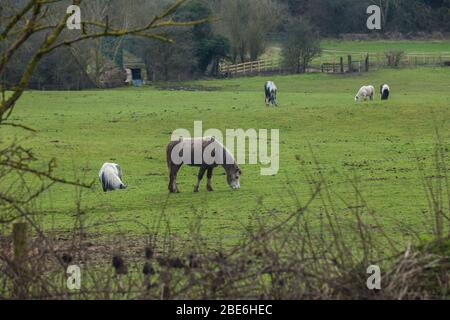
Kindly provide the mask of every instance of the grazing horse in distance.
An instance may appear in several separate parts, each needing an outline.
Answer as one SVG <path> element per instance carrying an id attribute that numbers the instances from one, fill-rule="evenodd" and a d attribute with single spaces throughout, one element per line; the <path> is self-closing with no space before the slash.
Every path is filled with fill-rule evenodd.
<path id="1" fill-rule="evenodd" d="M 125 189 L 128 187 L 122 181 L 122 172 L 121 168 L 118 164 L 112 163 L 104 163 L 104 164 L 99 172 L 99 178 L 104 192 L 112 191 L 121 189 Z"/>
<path id="2" fill-rule="evenodd" d="M 363 99 L 366 102 L 368 97 L 371 100 L 373 100 L 375 91 L 375 88 L 371 85 L 367 85 L 369 86 L 364 86 L 360 88 L 360 89 L 355 97 L 355 101 L 358 102 Z"/>
<path id="3" fill-rule="evenodd" d="M 390 95 L 390 87 L 386 84 L 382 84 L 380 88 L 381 100 L 388 100 Z"/>
<path id="4" fill-rule="evenodd" d="M 265 92 L 265 102 L 266 106 L 269 106 L 270 105 L 274 107 L 277 106 L 277 101 L 276 103 L 277 95 L 277 88 L 274 82 L 272 81 L 267 81 L 265 84 L 264 88 Z"/>
<path id="5" fill-rule="evenodd" d="M 212 182 L 213 171 L 216 167 L 221 166 L 225 169 L 228 185 L 233 189 L 240 189 L 240 176 L 242 173 L 239 167 L 235 161 L 231 153 L 219 142 L 212 138 L 180 138 L 179 140 L 170 142 L 167 147 L 167 163 L 169 171 L 169 183 L 168 188 L 171 193 L 178 193 L 179 191 L 176 180 L 178 171 L 183 164 L 200 168 L 194 190 L 194 192 L 198 192 L 200 183 L 207 172 L 207 191 L 213 191 Z M 197 160 L 196 151 L 201 154 L 201 158 Z"/>

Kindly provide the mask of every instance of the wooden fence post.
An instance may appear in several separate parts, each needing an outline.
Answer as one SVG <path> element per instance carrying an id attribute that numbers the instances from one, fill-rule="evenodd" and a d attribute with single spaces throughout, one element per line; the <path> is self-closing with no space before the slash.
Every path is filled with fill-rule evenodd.
<path id="1" fill-rule="evenodd" d="M 26 275 L 27 270 L 26 262 L 28 254 L 29 235 L 28 224 L 26 223 L 15 223 L 13 225 L 12 238 L 13 242 L 14 262 L 14 266 L 16 270 L 17 277 L 14 282 L 13 293 L 13 297 L 21 299 L 25 297 L 24 286 L 24 278 Z"/>
<path id="2" fill-rule="evenodd" d="M 365 72 L 369 72 L 369 55 L 367 52 L 367 55 L 365 59 Z"/>
<path id="3" fill-rule="evenodd" d="M 14 258 L 14 262 L 19 265 L 23 263 L 23 262 L 27 256 L 28 248 L 28 224 L 24 223 L 15 223 L 13 226 L 13 236 Z"/>
<path id="4" fill-rule="evenodd" d="M 348 55 L 348 70 L 350 73 L 353 72 L 352 65 L 352 56 L 350 55 Z"/>
<path id="5" fill-rule="evenodd" d="M 343 57 L 340 57 L 340 73 L 344 73 L 344 61 Z"/>

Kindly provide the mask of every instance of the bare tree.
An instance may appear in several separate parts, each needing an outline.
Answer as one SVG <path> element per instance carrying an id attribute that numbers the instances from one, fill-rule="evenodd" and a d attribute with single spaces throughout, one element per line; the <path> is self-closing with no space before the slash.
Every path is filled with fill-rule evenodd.
<path id="1" fill-rule="evenodd" d="M 312 59 L 321 54 L 320 43 L 320 39 L 318 33 L 313 28 L 309 22 L 305 20 L 293 20 L 288 25 L 285 39 L 282 48 L 283 65 L 296 73 L 302 73 L 306 72 L 308 66 Z"/>
<path id="2" fill-rule="evenodd" d="M 191 26 L 210 20 L 206 19 L 194 21 L 174 21 L 173 16 L 176 11 L 186 0 L 178 0 L 163 11 L 147 21 L 143 25 L 124 29 L 108 19 L 104 21 L 94 20 L 83 20 L 81 24 L 83 29 L 79 31 L 67 30 L 66 26 L 67 20 L 72 16 L 63 9 L 70 2 L 59 0 L 30 0 L 23 3 L 8 2 L 9 10 L 14 14 L 2 17 L 2 27 L 0 34 L 0 42 L 8 44 L 2 47 L 0 66 L 0 77 L 16 52 L 34 35 L 44 33 L 44 38 L 32 53 L 31 57 L 27 62 L 18 84 L 13 90 L 12 95 L 6 95 L 4 85 L 1 89 L 2 95 L 0 102 L 0 123 L 9 117 L 16 103 L 26 89 L 31 77 L 42 59 L 56 49 L 80 43 L 84 41 L 108 37 L 121 37 L 130 35 L 148 38 L 170 43 L 172 40 L 163 33 L 167 27 L 182 27 Z M 56 23 L 49 23 L 49 13 L 58 18 Z M 81 5 L 83 0 L 73 0 L 72 5 Z"/>
<path id="3" fill-rule="evenodd" d="M 113 51 L 112 58 L 104 54 L 104 38 L 98 38 L 81 42 L 70 47 L 73 56 L 81 67 L 82 66 L 88 76 L 97 87 L 102 87 L 103 85 L 101 79 L 104 73 L 114 67 L 113 61 L 115 61 L 124 38 L 120 37 L 117 41 L 114 41 L 113 46 L 109 51 Z M 86 19 L 93 20 L 99 17 L 104 17 L 105 20 L 113 18 L 112 12 L 117 5 L 121 5 L 116 2 L 111 0 L 105 1 L 91 1 L 87 2 L 83 9 L 83 13 Z M 123 29 L 129 28 L 127 16 L 118 15 L 120 18 L 115 18 L 115 23 Z"/>
<path id="4" fill-rule="evenodd" d="M 383 31 L 385 29 L 389 18 L 390 18 L 390 14 L 392 9 L 398 6 L 401 0 L 372 0 L 372 3 L 379 6 L 381 10 Z"/>
<path id="5" fill-rule="evenodd" d="M 280 5 L 272 0 L 223 0 L 214 2 L 214 10 L 218 12 L 221 19 L 216 25 L 217 29 L 230 40 L 231 59 L 235 62 L 239 61 L 255 60 L 265 51 L 267 43 L 267 34 L 275 29 L 280 20 Z"/>

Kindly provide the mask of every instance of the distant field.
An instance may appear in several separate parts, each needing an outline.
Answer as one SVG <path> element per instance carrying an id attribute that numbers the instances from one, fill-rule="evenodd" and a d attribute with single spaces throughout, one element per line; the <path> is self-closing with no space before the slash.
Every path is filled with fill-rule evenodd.
<path id="1" fill-rule="evenodd" d="M 359 41 L 323 40 L 320 45 L 324 51 L 321 58 L 317 58 L 314 62 L 318 62 L 321 60 L 328 60 L 336 56 L 345 56 L 348 54 L 359 56 L 366 53 L 377 54 L 392 50 L 402 50 L 407 54 L 417 54 L 429 56 L 437 56 L 442 55 L 450 57 L 450 40 L 440 41 L 390 41 L 386 40 L 380 41 Z M 267 52 L 262 57 L 262 59 L 276 59 L 280 58 L 281 49 L 278 44 L 268 48 Z"/>
<path id="2" fill-rule="evenodd" d="M 435 54 L 442 53 L 450 53 L 450 40 L 442 41 L 369 41 L 349 41 L 327 40 L 323 40 L 321 46 L 327 50 L 334 50 L 356 52 L 383 52 L 396 49 L 403 50 L 408 53 L 431 53 Z"/>
<path id="3" fill-rule="evenodd" d="M 263 87 L 264 77 L 189 82 L 182 85 L 197 91 L 159 90 L 153 87 L 73 92 L 27 92 L 16 108 L 13 119 L 39 130 L 37 134 L 24 133 L 16 128 L 0 128 L 0 138 L 3 142 L 16 138 L 30 137 L 26 142 L 43 159 L 58 158 L 57 174 L 66 177 L 83 177 L 87 180 L 96 180 L 98 171 L 104 161 L 114 161 L 122 165 L 128 190 L 104 194 L 97 183 L 94 190 L 85 191 L 82 196 L 86 223 L 93 226 L 90 231 L 105 234 L 123 233 L 137 235 L 153 228 L 163 212 L 173 235 L 183 237 L 200 215 L 204 237 L 212 241 L 233 241 L 250 219 L 251 213 L 277 218 L 285 216 L 308 199 L 311 190 L 305 175 L 316 172 L 311 150 L 320 163 L 320 168 L 337 194 L 352 202 L 354 198 L 346 181 L 345 176 L 358 176 L 362 192 L 389 232 L 396 237 L 403 237 L 408 226 L 425 235 L 430 232 L 424 228 L 423 213 L 427 207 L 415 159 L 415 147 L 425 165 L 430 165 L 435 141 L 434 129 L 437 125 L 446 144 L 450 141 L 450 69 L 419 68 L 399 70 L 386 70 L 351 76 L 315 74 L 273 77 L 279 87 L 279 108 L 269 109 L 264 106 Z M 213 181 L 216 192 L 206 194 L 204 183 L 199 194 L 192 193 L 197 169 L 183 167 L 178 178 L 182 194 L 168 195 L 165 147 L 173 130 L 180 128 L 192 130 L 194 120 L 203 120 L 204 128 L 275 128 L 281 130 L 280 171 L 276 176 L 264 177 L 259 175 L 259 166 L 243 165 L 242 189 L 234 193 L 226 184 L 222 169 L 218 168 Z M 45 195 L 39 204 L 48 214 L 40 220 L 47 230 L 67 230 L 73 226 L 76 193 L 71 187 L 57 186 Z M 371 83 L 376 86 L 388 82 L 393 89 L 392 100 L 382 103 L 377 96 L 375 102 L 355 104 L 353 98 L 360 85 Z M 313 205 L 315 212 L 308 219 L 317 219 L 323 209 L 319 201 Z M 342 217 L 350 218 L 348 208 L 337 202 Z M 329 48 L 343 48 L 337 43 L 329 42 Z M 355 44 L 350 50 L 361 48 Z"/>

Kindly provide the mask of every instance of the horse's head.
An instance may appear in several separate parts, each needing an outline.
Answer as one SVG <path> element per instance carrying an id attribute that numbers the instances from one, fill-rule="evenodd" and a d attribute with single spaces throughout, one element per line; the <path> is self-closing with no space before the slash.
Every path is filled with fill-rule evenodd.
<path id="1" fill-rule="evenodd" d="M 272 90 L 271 89 L 269 98 L 269 102 L 272 106 L 276 105 L 276 92 Z"/>
<path id="2" fill-rule="evenodd" d="M 226 170 L 227 176 L 227 182 L 231 188 L 235 190 L 240 189 L 240 177 L 242 174 L 242 172 L 238 165 L 234 164 L 234 165 L 227 166 Z"/>

